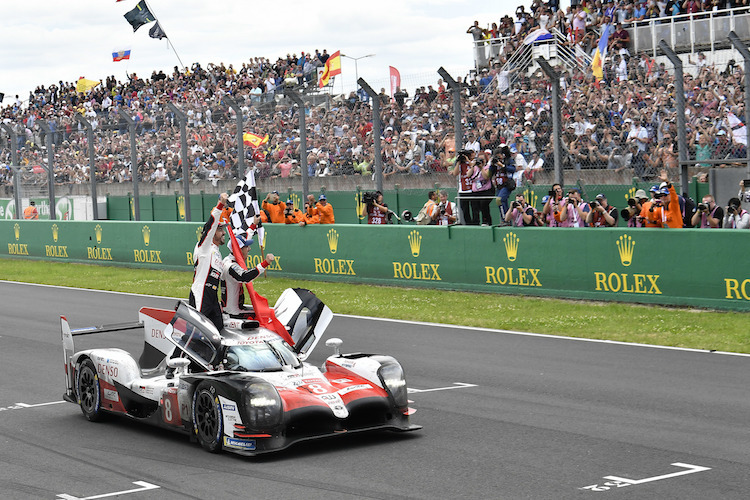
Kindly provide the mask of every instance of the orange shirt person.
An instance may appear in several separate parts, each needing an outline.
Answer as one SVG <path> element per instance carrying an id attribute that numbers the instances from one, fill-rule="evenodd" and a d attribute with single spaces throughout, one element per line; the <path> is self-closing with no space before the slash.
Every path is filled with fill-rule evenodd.
<path id="1" fill-rule="evenodd" d="M 318 203 L 316 204 L 317 214 L 319 216 L 320 224 L 334 224 L 335 220 L 334 213 L 332 205 L 328 204 L 325 194 L 321 194 Z"/>
<path id="2" fill-rule="evenodd" d="M 39 219 L 39 214 L 34 201 L 30 201 L 30 205 L 25 209 L 24 210 L 23 215 L 24 219 L 35 220 Z"/>
<path id="3" fill-rule="evenodd" d="M 262 202 L 262 209 L 267 211 L 271 223 L 285 223 L 284 211 L 286 207 L 286 204 L 280 202 L 278 191 L 273 191 L 267 195 L 266 199 Z"/>

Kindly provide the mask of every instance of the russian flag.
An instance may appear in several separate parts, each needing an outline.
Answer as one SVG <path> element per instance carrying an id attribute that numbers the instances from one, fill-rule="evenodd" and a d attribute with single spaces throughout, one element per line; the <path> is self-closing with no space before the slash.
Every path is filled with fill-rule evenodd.
<path id="1" fill-rule="evenodd" d="M 131 51 L 130 49 L 126 49 L 124 50 L 114 51 L 112 52 L 113 62 L 115 62 L 125 60 L 129 60 L 130 58 Z"/>
<path id="2" fill-rule="evenodd" d="M 592 71 L 598 82 L 603 79 L 603 61 L 607 52 L 608 41 L 611 29 L 609 24 L 605 24 L 602 29 L 602 34 L 593 57 L 591 65 Z"/>

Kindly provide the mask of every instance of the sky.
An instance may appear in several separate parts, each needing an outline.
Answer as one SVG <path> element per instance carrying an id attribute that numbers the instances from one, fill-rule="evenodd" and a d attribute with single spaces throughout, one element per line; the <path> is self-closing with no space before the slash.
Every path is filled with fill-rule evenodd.
<path id="1" fill-rule="evenodd" d="M 389 66 L 397 67 L 405 89 L 438 81 L 437 69 L 442 66 L 455 77 L 465 75 L 473 68 L 472 37 L 465 30 L 477 19 L 485 27 L 507 14 L 512 16 L 518 3 L 512 0 L 489 1 L 423 0 L 380 0 L 376 2 L 361 2 L 349 0 L 289 0 L 282 2 L 252 2 L 240 0 L 146 0 L 171 42 L 149 38 L 148 31 L 153 24 L 144 25 L 134 33 L 123 15 L 136 6 L 139 0 L 76 0 L 69 2 L 58 0 L 24 0 L 1 3 L 0 26 L 3 36 L 0 46 L 0 92 L 13 102 L 17 93 L 22 101 L 38 86 L 64 81 L 76 81 L 80 76 L 97 81 L 111 75 L 123 81 L 130 72 L 148 78 L 154 69 L 170 73 L 175 65 L 222 63 L 238 66 L 252 57 L 263 56 L 273 60 L 289 53 L 312 52 L 325 49 L 357 58 L 374 54 L 356 61 L 342 57 L 342 71 L 333 89 L 338 92 L 352 90 L 359 75 L 376 89 L 387 86 Z M 131 48 L 130 61 L 112 62 L 112 51 Z"/>

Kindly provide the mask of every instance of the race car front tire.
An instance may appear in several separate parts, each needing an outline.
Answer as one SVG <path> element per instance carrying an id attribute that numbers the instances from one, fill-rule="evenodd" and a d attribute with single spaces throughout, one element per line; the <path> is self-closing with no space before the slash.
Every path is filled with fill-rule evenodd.
<path id="1" fill-rule="evenodd" d="M 81 364 L 77 372 L 76 381 L 76 390 L 82 413 L 89 421 L 96 422 L 100 421 L 104 418 L 104 413 L 101 407 L 101 390 L 98 375 L 94 363 L 89 359 L 85 359 Z"/>
<path id="2" fill-rule="evenodd" d="M 209 382 L 202 382 L 197 388 L 193 397 L 192 411 L 194 432 L 197 439 L 201 446 L 206 450 L 212 453 L 216 453 L 220 451 L 222 447 L 223 433 L 223 419 L 221 407 L 215 386 Z"/>

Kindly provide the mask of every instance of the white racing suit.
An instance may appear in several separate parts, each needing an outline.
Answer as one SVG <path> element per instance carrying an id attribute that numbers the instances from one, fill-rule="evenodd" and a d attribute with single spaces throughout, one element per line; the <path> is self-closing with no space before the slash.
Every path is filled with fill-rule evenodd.
<path id="1" fill-rule="evenodd" d="M 222 313 L 218 295 L 219 284 L 224 270 L 221 254 L 218 247 L 212 242 L 220 221 L 220 216 L 223 209 L 223 204 L 219 203 L 212 211 L 204 226 L 199 242 L 196 244 L 193 255 L 194 263 L 194 276 L 189 298 L 189 304 L 199 310 L 221 331 L 223 324 Z"/>
<path id="2" fill-rule="evenodd" d="M 243 270 L 231 254 L 224 259 L 223 264 L 224 272 L 222 276 L 222 303 L 223 311 L 231 317 L 238 318 L 248 318 L 254 316 L 252 306 L 244 304 L 244 284 L 251 281 L 260 275 L 268 264 L 265 260 L 253 268 Z"/>

